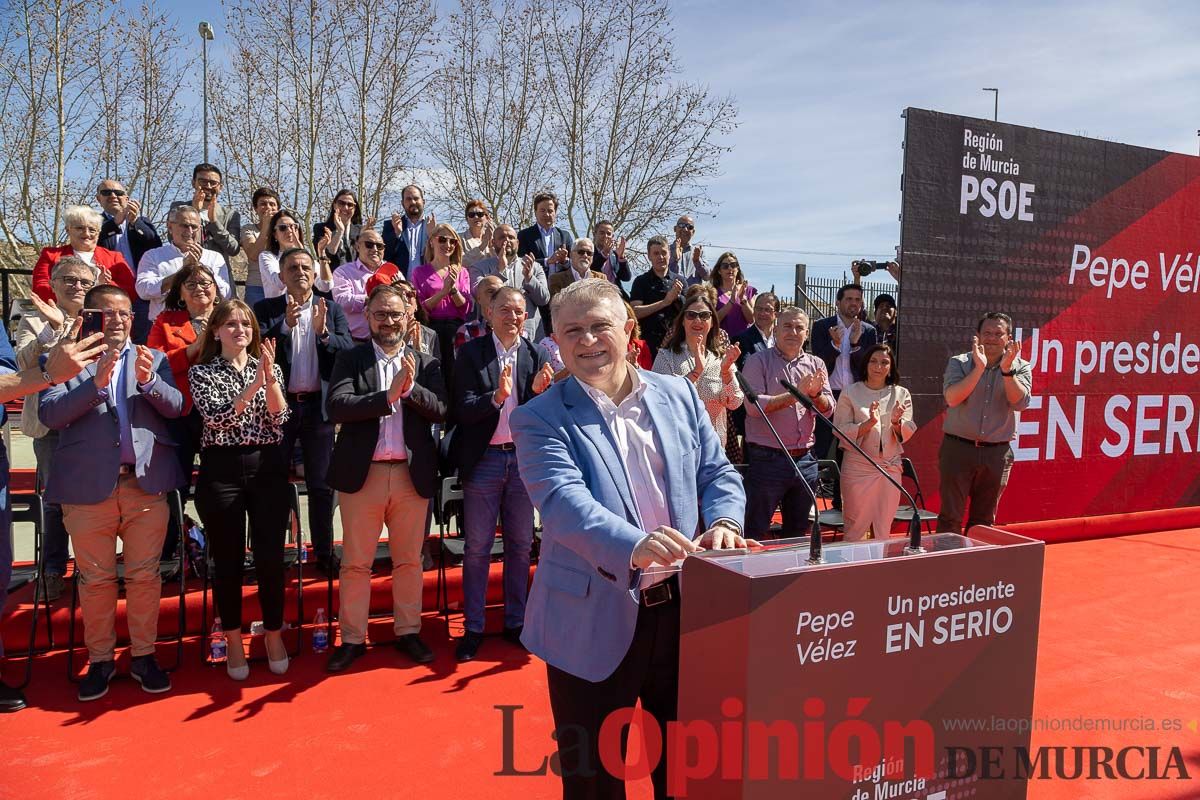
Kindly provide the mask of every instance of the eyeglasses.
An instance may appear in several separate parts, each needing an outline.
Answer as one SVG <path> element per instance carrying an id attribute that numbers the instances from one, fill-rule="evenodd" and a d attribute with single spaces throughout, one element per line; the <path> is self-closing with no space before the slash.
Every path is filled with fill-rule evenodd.
<path id="1" fill-rule="evenodd" d="M 689 310 L 685 312 L 685 319 L 689 321 L 710 321 L 712 317 L 712 313 L 708 311 L 701 311 Z"/>
<path id="2" fill-rule="evenodd" d="M 585 256 L 593 256 L 593 250 L 578 249 L 574 251 L 577 255 Z"/>
<path id="3" fill-rule="evenodd" d="M 183 288 L 192 291 L 206 290 L 214 285 L 214 282 L 210 280 L 189 280 L 183 284 Z"/>
<path id="4" fill-rule="evenodd" d="M 376 250 L 383 251 L 385 247 L 384 243 L 372 241 L 360 241 L 361 245 L 369 250 Z"/>
<path id="5" fill-rule="evenodd" d="M 483 218 L 487 216 L 487 212 L 483 211 L 475 210 L 477 211 L 471 211 L 466 214 L 467 217 L 471 219 L 476 219 Z"/>
<path id="6" fill-rule="evenodd" d="M 688 223 L 677 223 L 676 227 L 688 230 L 694 231 L 695 227 L 694 224 Z"/>
<path id="7" fill-rule="evenodd" d="M 211 179 L 200 179 L 198 178 L 194 181 L 199 187 L 204 188 L 211 189 L 219 187 L 221 183 L 220 179 L 213 180 Z"/>
<path id="8" fill-rule="evenodd" d="M 376 322 L 402 321 L 409 316 L 407 311 L 390 312 L 384 311 L 374 311 L 371 315 Z"/>
<path id="9" fill-rule="evenodd" d="M 347 208 L 356 208 L 358 204 L 351 200 L 337 200 L 335 204 L 340 207 Z"/>
<path id="10" fill-rule="evenodd" d="M 445 244 L 452 243 L 457 246 L 457 239 L 454 237 L 444 235 L 440 235 L 436 237 L 436 241 L 440 244 Z"/>
<path id="11" fill-rule="evenodd" d="M 99 195 L 106 197 L 121 197 L 126 196 L 126 191 L 119 189 L 105 188 L 99 190 Z"/>
<path id="12" fill-rule="evenodd" d="M 275 226 L 274 230 L 278 232 L 285 232 L 291 230 L 299 230 L 299 225 L 292 223 L 282 223 Z"/>
<path id="13" fill-rule="evenodd" d="M 89 289 L 95 286 L 95 282 L 90 279 L 72 276 L 59 276 L 56 280 L 68 287 L 79 287 L 85 289 Z"/>

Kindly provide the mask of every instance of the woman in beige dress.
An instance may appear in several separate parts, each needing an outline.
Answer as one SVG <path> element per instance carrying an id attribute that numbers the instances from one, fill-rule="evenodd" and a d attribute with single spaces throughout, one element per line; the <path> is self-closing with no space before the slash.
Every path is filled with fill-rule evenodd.
<path id="1" fill-rule="evenodd" d="M 908 390 L 899 385 L 900 375 L 893 351 L 887 344 L 875 344 L 864 353 L 858 367 L 860 380 L 842 391 L 834 413 L 834 424 L 899 481 L 902 475 L 903 442 L 910 438 L 917 428 L 912 419 L 911 398 Z M 863 539 L 869 529 L 874 531 L 874 539 L 888 538 L 901 494 L 870 464 L 850 448 L 845 448 L 841 474 L 845 540 L 852 541 Z"/>

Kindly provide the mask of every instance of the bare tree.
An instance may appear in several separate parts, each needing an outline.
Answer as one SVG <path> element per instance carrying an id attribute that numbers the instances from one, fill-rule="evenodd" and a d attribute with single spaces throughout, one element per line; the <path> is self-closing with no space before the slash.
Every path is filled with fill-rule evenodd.
<path id="1" fill-rule="evenodd" d="M 556 88 L 542 99 L 549 107 L 550 140 L 556 149 L 555 163 L 566 184 L 560 192 L 563 219 L 585 231 L 602 218 L 611 220 L 627 237 L 638 237 L 658 229 L 667 219 L 683 211 L 697 212 L 712 206 L 706 194 L 706 181 L 718 173 L 720 158 L 728 149 L 721 139 L 735 128 L 737 112 L 732 98 L 713 98 L 705 87 L 677 81 L 678 70 L 667 44 L 672 41 L 669 7 L 665 0 L 531 0 L 546 69 Z"/>
<path id="2" fill-rule="evenodd" d="M 436 192 L 461 208 L 470 198 L 483 198 L 491 208 L 496 219 L 518 225 L 529 220 L 532 194 L 548 177 L 550 153 L 543 103 L 546 92 L 555 90 L 545 75 L 542 56 L 535 40 L 537 28 L 531 9 L 517 0 L 504 0 L 498 6 L 460 0 L 460 9 L 449 17 L 443 29 L 446 41 L 432 96 L 432 114 L 420 138 L 438 174 L 445 177 Z"/>

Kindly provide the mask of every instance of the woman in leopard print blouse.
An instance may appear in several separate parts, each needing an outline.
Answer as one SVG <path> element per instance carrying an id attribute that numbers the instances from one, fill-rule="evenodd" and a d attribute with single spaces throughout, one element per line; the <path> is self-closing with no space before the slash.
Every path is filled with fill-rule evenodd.
<path id="1" fill-rule="evenodd" d="M 198 363 L 188 371 L 192 398 L 204 421 L 201 443 L 201 459 L 195 503 L 204 524 L 215 566 L 214 596 L 228 641 L 227 671 L 234 680 L 244 680 L 249 672 L 241 635 L 242 580 L 246 523 L 248 519 L 269 664 L 273 673 L 282 674 L 288 667 L 287 651 L 282 641 L 284 582 L 284 537 L 289 523 L 288 462 L 280 446 L 283 424 L 289 414 L 273 340 L 261 341 L 256 317 L 245 303 L 235 299 L 223 302 L 212 312 Z"/>

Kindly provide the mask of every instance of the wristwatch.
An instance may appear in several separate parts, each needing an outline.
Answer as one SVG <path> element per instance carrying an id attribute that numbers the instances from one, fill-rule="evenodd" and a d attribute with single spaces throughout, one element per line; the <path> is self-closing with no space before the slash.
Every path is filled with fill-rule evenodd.
<path id="1" fill-rule="evenodd" d="M 51 387 L 58 385 L 52 378 L 48 371 L 44 370 L 41 370 L 41 375 L 44 381 Z"/>
<path id="2" fill-rule="evenodd" d="M 1008 371 L 1000 370 L 1000 374 L 1005 377 L 1012 377 L 1016 375 L 1016 370 Z"/>

